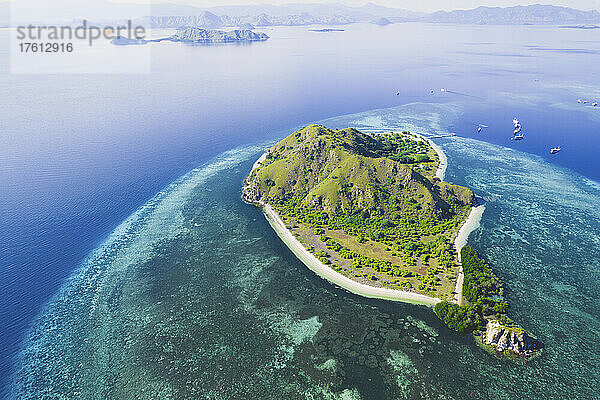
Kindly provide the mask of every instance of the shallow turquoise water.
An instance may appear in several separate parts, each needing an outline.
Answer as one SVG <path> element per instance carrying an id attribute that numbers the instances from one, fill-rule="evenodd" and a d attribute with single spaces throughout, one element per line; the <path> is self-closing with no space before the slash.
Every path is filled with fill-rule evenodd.
<path id="1" fill-rule="evenodd" d="M 405 304 L 367 300 L 345 292 L 316 277 L 289 252 L 266 223 L 259 210 L 239 201 L 241 181 L 267 144 L 231 150 L 173 183 L 127 220 L 84 263 L 37 320 L 23 351 L 13 389 L 14 397 L 26 399 L 168 398 L 363 399 L 514 399 L 593 398 L 600 388 L 600 350 L 596 345 L 600 334 L 599 311 L 600 189 L 584 177 L 548 164 L 538 157 L 470 139 L 454 138 L 438 140 L 450 158 L 447 180 L 470 186 L 488 202 L 481 227 L 469 241 L 485 256 L 506 283 L 511 316 L 547 344 L 543 356 L 524 365 L 498 359 L 476 346 L 472 339 L 450 333 L 427 308 Z M 356 126 L 363 129 L 405 128 L 422 132 L 444 131 L 461 114 L 458 106 L 418 104 L 325 120 L 329 126 Z"/>

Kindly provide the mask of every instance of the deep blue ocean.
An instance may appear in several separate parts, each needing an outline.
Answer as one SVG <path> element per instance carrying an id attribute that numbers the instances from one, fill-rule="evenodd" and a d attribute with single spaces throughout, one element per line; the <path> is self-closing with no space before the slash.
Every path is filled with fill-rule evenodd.
<path id="1" fill-rule="evenodd" d="M 592 398 L 598 392 L 600 323 L 599 318 L 600 168 L 598 164 L 600 109 L 589 104 L 600 99 L 598 66 L 600 41 L 595 31 L 549 27 L 492 27 L 414 24 L 387 26 L 351 25 L 344 32 L 314 33 L 303 27 L 269 29 L 270 41 L 246 46 L 199 47 L 170 44 L 153 49 L 151 75 L 21 75 L 9 73 L 8 62 L 0 64 L 0 87 L 5 95 L 0 112 L 0 380 L 3 396 L 18 398 L 293 398 L 308 392 L 315 398 L 546 398 Z M 467 338 L 449 333 L 426 307 L 368 301 L 346 293 L 313 276 L 278 240 L 257 210 L 238 201 L 241 181 L 263 149 L 298 127 L 320 121 L 333 127 L 355 126 L 364 129 L 407 129 L 424 133 L 456 132 L 458 137 L 438 141 L 449 156 L 448 180 L 470 186 L 488 201 L 481 228 L 470 239 L 506 283 L 512 316 L 548 344 L 544 355 L 523 367 L 492 357 Z M 520 120 L 527 139 L 511 142 L 514 116 Z M 112 60 L 127 48 L 99 47 Z M 563 151 L 552 157 L 548 149 L 561 145 Z M 0 41 L 8 40 L 8 32 L 0 29 Z M 477 124 L 490 126 L 478 134 Z"/>

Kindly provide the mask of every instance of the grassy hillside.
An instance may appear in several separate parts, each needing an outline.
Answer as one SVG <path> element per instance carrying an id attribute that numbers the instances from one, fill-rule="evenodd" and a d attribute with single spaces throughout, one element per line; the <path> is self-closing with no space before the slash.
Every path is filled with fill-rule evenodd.
<path id="1" fill-rule="evenodd" d="M 439 161 L 436 153 L 427 142 L 407 132 L 382 135 L 369 135 L 353 129 L 332 130 L 316 125 L 311 125 L 292 134 L 268 150 L 267 159 L 247 178 L 243 197 L 250 202 L 264 202 L 273 206 L 299 240 L 322 261 L 348 277 L 371 285 L 414 291 L 450 300 L 458 271 L 456 255 L 451 241 L 470 211 L 474 196 L 470 189 L 439 181 L 435 176 Z"/>

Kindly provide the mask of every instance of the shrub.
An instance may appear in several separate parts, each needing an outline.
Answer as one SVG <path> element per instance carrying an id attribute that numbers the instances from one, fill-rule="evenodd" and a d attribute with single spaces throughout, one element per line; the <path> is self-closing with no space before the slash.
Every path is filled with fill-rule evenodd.
<path id="1" fill-rule="evenodd" d="M 434 306 L 434 312 L 449 328 L 458 332 L 471 332 L 484 323 L 483 319 L 474 306 L 462 306 L 446 301 L 442 301 Z"/>

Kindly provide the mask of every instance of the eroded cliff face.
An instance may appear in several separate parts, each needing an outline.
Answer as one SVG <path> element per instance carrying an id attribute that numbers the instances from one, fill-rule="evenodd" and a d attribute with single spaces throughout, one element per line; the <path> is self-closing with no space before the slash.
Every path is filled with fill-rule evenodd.
<path id="1" fill-rule="evenodd" d="M 520 328 L 510 327 L 503 325 L 500 321 L 493 319 L 489 319 L 486 326 L 486 329 L 483 335 L 483 343 L 492 347 L 496 350 L 500 352 L 508 351 L 520 356 L 529 357 L 536 354 L 544 347 L 543 343 L 532 337 L 524 330 Z"/>

